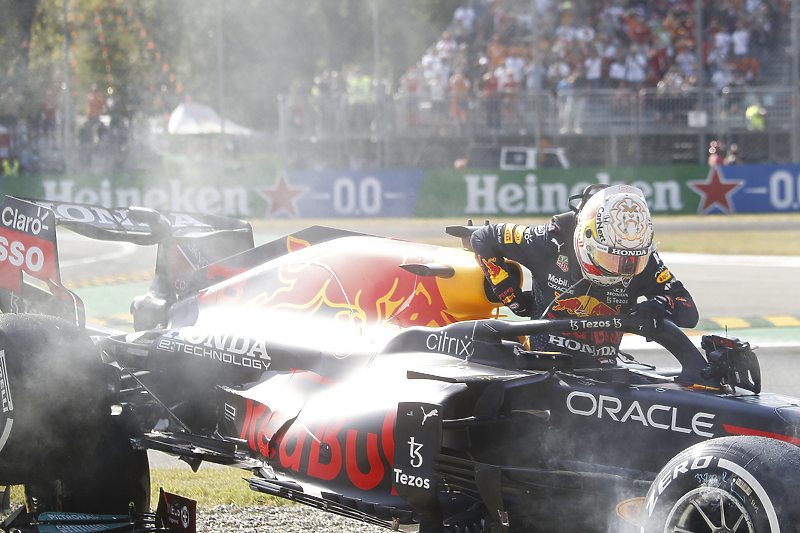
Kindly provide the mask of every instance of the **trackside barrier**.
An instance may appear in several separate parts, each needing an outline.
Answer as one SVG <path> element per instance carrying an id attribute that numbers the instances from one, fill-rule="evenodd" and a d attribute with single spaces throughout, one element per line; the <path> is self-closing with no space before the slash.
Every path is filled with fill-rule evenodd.
<path id="1" fill-rule="evenodd" d="M 251 219 L 312 218 L 451 217 L 455 219 L 512 216 L 547 216 L 568 210 L 568 198 L 594 183 L 629 184 L 643 189 L 653 214 L 710 214 L 800 212 L 800 164 L 770 164 L 715 167 L 684 165 L 645 167 L 584 167 L 567 169 L 545 168 L 534 170 L 466 169 L 461 170 L 289 171 L 268 175 L 263 171 L 239 172 L 235 177 L 211 171 L 184 179 L 143 174 L 119 176 L 83 175 L 5 176 L 0 185 L 0 192 L 22 197 L 100 205 L 108 207 L 137 205 L 157 209 L 205 213 Z"/>

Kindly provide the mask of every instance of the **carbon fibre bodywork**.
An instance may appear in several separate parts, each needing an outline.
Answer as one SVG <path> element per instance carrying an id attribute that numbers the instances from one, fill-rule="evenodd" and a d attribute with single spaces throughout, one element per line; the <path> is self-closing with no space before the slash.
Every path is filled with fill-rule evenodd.
<path id="1" fill-rule="evenodd" d="M 655 505 L 644 498 L 653 484 L 670 484 L 657 474 L 672 457 L 694 444 L 728 435 L 757 435 L 800 444 L 800 400 L 761 392 L 758 365 L 748 345 L 736 339 L 710 338 L 701 351 L 671 322 L 655 341 L 675 356 L 679 369 L 661 370 L 634 363 L 611 369 L 573 369 L 568 355 L 530 352 L 524 341 L 530 335 L 571 331 L 578 335 L 600 329 L 636 334 L 636 321 L 622 316 L 580 317 L 557 321 L 504 320 L 471 252 L 314 227 L 254 248 L 248 224 L 202 215 L 102 208 L 7 198 L 1 207 L 0 306 L 5 313 L 21 310 L 20 303 L 62 316 L 86 329 L 100 350 L 101 363 L 114 370 L 109 403 L 128 419 L 132 446 L 176 454 L 195 467 L 206 460 L 251 470 L 253 489 L 380 525 L 418 522 L 421 531 L 463 528 L 491 531 L 552 530 L 568 519 L 570 526 L 599 531 L 635 531 L 639 515 Z M 58 274 L 55 235 L 27 233 L 22 219 L 56 220 L 91 237 L 159 244 L 158 262 L 151 291 L 132 303 L 136 332 L 98 332 L 83 323 L 80 300 L 62 286 Z M 6 441 L 0 442 L 0 484 L 8 461 L 1 444 L 14 445 L 14 431 L 5 412 Z M 48 291 L 15 281 L 45 271 Z M 14 399 L 14 383 L 3 374 L 4 398 Z M 25 215 L 8 225 L 3 218 L 8 209 Z M 20 242 L 20 265 L 13 265 L 14 242 Z M 463 238 L 471 229 L 457 226 L 450 232 Z"/>

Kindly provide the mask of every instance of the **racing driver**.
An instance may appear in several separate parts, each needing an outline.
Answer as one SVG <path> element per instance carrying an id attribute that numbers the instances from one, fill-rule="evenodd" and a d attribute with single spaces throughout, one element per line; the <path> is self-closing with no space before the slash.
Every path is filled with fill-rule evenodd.
<path id="1" fill-rule="evenodd" d="M 472 234 L 471 243 L 479 264 L 498 298 L 516 315 L 556 319 L 634 314 L 643 334 L 650 337 L 662 330 L 664 318 L 668 318 L 680 327 L 695 327 L 699 318 L 692 298 L 681 282 L 672 275 L 655 251 L 651 217 L 642 190 L 626 185 L 590 185 L 582 195 L 569 199 L 572 211 L 554 216 L 550 223 L 533 227 L 504 223 L 485 225 Z M 593 330 L 589 332 L 544 335 L 530 339 L 531 349 L 572 354 L 575 367 L 591 367 L 616 365 L 622 331 Z M 522 291 L 507 269 L 506 258 L 530 269 L 532 276 L 532 291 Z M 571 205 L 580 198 L 580 206 Z"/>

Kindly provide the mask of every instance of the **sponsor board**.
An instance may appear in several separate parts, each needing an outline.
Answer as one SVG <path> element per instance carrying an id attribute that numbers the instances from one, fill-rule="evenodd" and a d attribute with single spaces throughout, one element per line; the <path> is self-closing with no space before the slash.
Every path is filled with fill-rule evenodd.
<path id="1" fill-rule="evenodd" d="M 234 180 L 224 175 L 209 177 L 202 183 L 174 178 L 153 181 L 144 176 L 133 179 L 106 177 L 97 182 L 97 177 L 26 176 L 26 181 L 5 179 L 2 184 L 2 193 L 11 195 L 37 198 L 46 201 L 95 205 L 107 208 L 137 206 L 177 212 L 198 213 L 255 219 L 260 218 L 314 218 L 411 217 L 424 174 L 423 170 L 384 170 L 372 172 L 363 171 L 321 172 L 281 172 L 276 175 L 253 175 L 239 176 Z"/>
<path id="2" fill-rule="evenodd" d="M 696 212 L 706 214 L 792 212 L 800 211 L 800 164 L 784 164 L 782 165 L 752 165 L 722 166 L 708 169 L 707 174 L 700 179 L 687 181 L 688 186 L 699 195 L 700 199 Z"/>
<path id="3" fill-rule="evenodd" d="M 791 212 L 800 211 L 800 164 L 778 165 L 743 165 L 712 168 L 699 165 L 681 165 L 650 167 L 593 167 L 562 169 L 539 169 L 535 171 L 518 171 L 472 170 L 468 171 L 436 170 L 427 171 L 415 210 L 415 216 L 442 216 L 493 217 L 514 215 L 545 216 L 568 211 L 568 197 L 581 193 L 590 184 L 624 184 L 641 188 L 653 214 L 711 214 Z"/>
<path id="4" fill-rule="evenodd" d="M 671 213 L 692 212 L 692 197 L 698 197 L 686 184 L 687 180 L 704 176 L 702 171 L 708 167 L 629 167 L 607 168 L 541 169 L 534 171 L 454 171 L 427 171 L 415 211 L 416 216 L 444 216 L 448 214 L 473 217 L 516 215 L 548 216 L 569 210 L 569 197 L 581 194 L 587 186 L 600 183 L 614 185 L 619 184 L 635 186 L 642 190 L 652 212 Z"/>
<path id="5" fill-rule="evenodd" d="M 680 165 L 649 167 L 591 167 L 566 169 L 508 170 L 418 170 L 412 169 L 361 171 L 269 171 L 237 174 L 233 180 L 230 175 L 208 173 L 201 179 L 141 175 L 129 176 L 40 176 L 8 177 L 2 181 L 2 193 L 59 202 L 93 204 L 109 208 L 135 205 L 170 211 L 195 212 L 254 219 L 265 218 L 468 217 L 527 215 L 548 216 L 569 210 L 568 199 L 592 184 L 625 184 L 641 188 L 653 214 L 689 214 L 793 212 L 800 211 L 800 164 L 727 166 L 712 168 L 699 165 Z"/>

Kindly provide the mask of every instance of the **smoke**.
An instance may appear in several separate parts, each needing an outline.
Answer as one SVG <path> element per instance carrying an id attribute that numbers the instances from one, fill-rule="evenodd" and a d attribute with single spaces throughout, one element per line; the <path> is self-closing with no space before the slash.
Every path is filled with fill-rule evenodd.
<path id="1" fill-rule="evenodd" d="M 102 428 L 107 424 L 110 413 L 107 401 L 108 389 L 108 376 L 97 349 L 84 333 L 65 321 L 38 315 L 7 315 L 0 316 L 0 346 L 6 371 L 5 391 L 9 406 L 14 406 L 2 413 L 4 419 L 14 419 L 5 445 L 0 453 L 0 484 L 27 484 L 33 481 L 54 479 L 66 464 L 79 468 L 83 458 L 94 450 Z"/>

